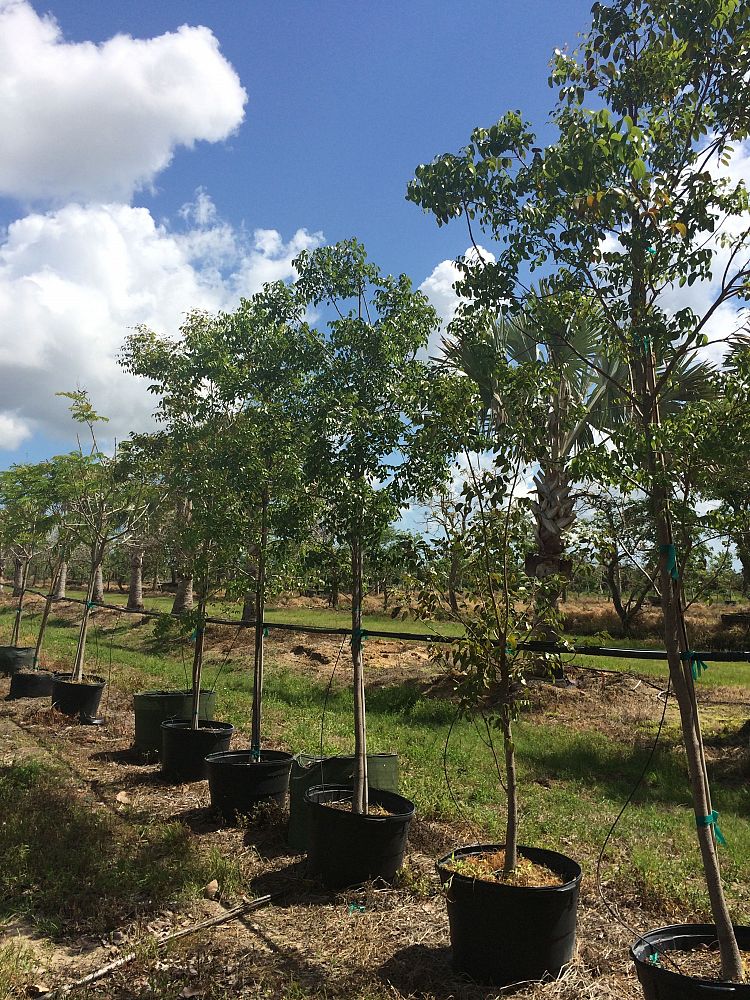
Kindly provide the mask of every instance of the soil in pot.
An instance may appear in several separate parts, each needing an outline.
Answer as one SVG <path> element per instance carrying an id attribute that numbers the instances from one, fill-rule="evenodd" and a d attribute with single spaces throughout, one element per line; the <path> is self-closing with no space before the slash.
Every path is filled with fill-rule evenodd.
<path id="1" fill-rule="evenodd" d="M 47 671 L 24 671 L 16 671 L 11 677 L 10 688 L 8 696 L 8 700 L 23 698 L 29 698 L 48 697 L 52 694 L 53 674 Z"/>
<path id="2" fill-rule="evenodd" d="M 369 800 L 373 812 L 366 815 L 352 813 L 351 808 L 340 808 L 342 803 L 351 804 L 352 786 L 315 786 L 307 790 L 305 800 L 309 813 L 308 872 L 319 876 L 326 888 L 343 889 L 375 878 L 391 883 L 403 862 L 406 848 L 408 829 L 415 812 L 414 803 L 399 795 L 381 790 L 369 789 Z"/>
<path id="3" fill-rule="evenodd" d="M 53 707 L 70 716 L 78 716 L 84 719 L 94 719 L 98 711 L 102 695 L 106 682 L 104 678 L 94 675 L 87 675 L 79 682 L 75 682 L 71 679 L 72 675 L 57 673 L 53 678 L 51 695 Z"/>
<path id="4" fill-rule="evenodd" d="M 668 926 L 651 931 L 638 940 L 631 951 L 645 1000 L 709 1000 L 713 998 L 750 1000 L 750 983 L 728 983 L 720 979 L 720 961 L 714 925 L 696 924 Z M 746 968 L 750 965 L 750 926 L 734 927 L 738 945 L 743 954 Z"/>
<path id="5" fill-rule="evenodd" d="M 548 882 L 541 885 L 521 884 L 502 877 L 501 863 L 486 871 L 499 858 L 504 858 L 503 844 L 467 846 L 450 853 L 437 862 L 438 874 L 445 888 L 454 970 L 482 983 L 495 986 L 556 976 L 574 955 L 581 870 L 576 862 L 557 852 L 527 847 L 518 847 L 519 858 L 530 862 L 537 873 L 534 877 Z M 482 877 L 461 873 L 460 869 L 471 872 L 477 864 L 482 866 Z M 527 881 L 530 876 L 521 874 L 520 881 Z M 492 876 L 498 868 L 500 877 Z"/>
<path id="6" fill-rule="evenodd" d="M 289 816 L 288 839 L 289 846 L 295 851 L 306 852 L 309 844 L 309 811 L 305 803 L 305 794 L 310 787 L 329 784 L 337 786 L 350 786 L 354 780 L 355 756 L 315 757 L 305 754 L 299 754 L 294 757 L 291 771 L 289 787 Z M 398 755 L 394 753 L 367 754 L 369 788 L 399 793 L 399 764 Z"/>
<path id="7" fill-rule="evenodd" d="M 149 691 L 134 694 L 133 703 L 135 718 L 135 748 L 143 753 L 160 753 L 162 745 L 161 723 L 169 719 L 184 719 L 191 715 L 192 707 L 192 691 Z M 209 690 L 201 690 L 199 704 L 199 719 L 204 720 L 213 720 L 216 698 L 214 692 Z"/>
<path id="8" fill-rule="evenodd" d="M 33 668 L 34 664 L 35 647 L 0 646 L 0 675 L 12 675 L 18 670 L 25 668 Z"/>
<path id="9" fill-rule="evenodd" d="M 289 776 L 293 758 L 291 754 L 282 751 L 262 750 L 258 753 L 248 750 L 211 753 L 206 759 L 212 808 L 218 810 L 226 822 L 234 822 L 240 816 L 248 815 L 260 803 L 274 801 L 281 805 L 285 804 L 289 785 Z"/>
<path id="10" fill-rule="evenodd" d="M 161 726 L 162 740 L 161 761 L 163 774 L 167 779 L 177 782 L 188 782 L 202 780 L 208 777 L 208 769 L 205 759 L 208 755 L 228 750 L 234 729 L 231 724 L 212 720 L 199 722 L 199 729 L 193 730 L 189 719 L 177 719 L 164 721 Z"/>

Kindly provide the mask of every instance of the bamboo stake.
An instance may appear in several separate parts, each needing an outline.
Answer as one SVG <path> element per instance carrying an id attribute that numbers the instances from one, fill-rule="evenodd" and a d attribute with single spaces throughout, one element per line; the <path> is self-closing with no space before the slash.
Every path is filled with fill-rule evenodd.
<path id="1" fill-rule="evenodd" d="M 244 914 L 267 904 L 282 894 L 275 893 L 258 897 L 250 901 L 241 903 L 220 915 L 157 938 L 157 947 L 160 948 L 170 942 L 192 934 L 198 931 L 227 922 Z M 93 972 L 75 981 L 56 988 L 41 995 L 40 1000 L 51 1000 L 55 998 L 64 996 L 73 990 L 90 984 L 103 978 L 112 972 L 128 964 L 137 958 L 137 952 L 131 952 Z"/>

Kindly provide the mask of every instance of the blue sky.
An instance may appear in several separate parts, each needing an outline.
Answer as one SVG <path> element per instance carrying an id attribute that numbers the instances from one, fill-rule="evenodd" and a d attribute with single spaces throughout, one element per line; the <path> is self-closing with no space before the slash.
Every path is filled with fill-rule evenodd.
<path id="1" fill-rule="evenodd" d="M 554 96 L 546 84 L 548 58 L 555 46 L 573 45 L 589 19 L 589 0 L 547 0 L 516 5 L 496 0 L 374 0 L 287 0 L 208 3 L 80 0 L 0 0 L 0 127 L 11 140 L 0 158 L 0 463 L 37 459 L 71 445 L 73 428 L 55 391 L 86 385 L 118 435 L 143 422 L 151 405 L 142 386 L 128 386 L 116 369 L 116 351 L 129 328 L 141 322 L 174 334 L 181 314 L 193 307 L 224 308 L 269 278 L 290 277 L 290 259 L 302 246 L 357 236 L 384 270 L 406 272 L 447 310 L 451 260 L 467 248 L 467 234 L 460 224 L 442 231 L 403 196 L 416 164 L 466 143 L 472 128 L 517 107 L 542 128 Z"/>

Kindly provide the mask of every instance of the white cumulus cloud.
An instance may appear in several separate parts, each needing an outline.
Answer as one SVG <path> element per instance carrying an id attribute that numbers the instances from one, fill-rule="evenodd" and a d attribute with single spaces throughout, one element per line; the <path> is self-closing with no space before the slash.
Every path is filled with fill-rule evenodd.
<path id="1" fill-rule="evenodd" d="M 38 199 L 96 201 L 129 200 L 134 191 L 150 184 L 154 177 L 168 165 L 177 146 L 192 147 L 197 140 L 215 142 L 227 138 L 242 122 L 247 96 L 234 69 L 220 52 L 217 39 L 208 28 L 184 26 L 155 38 L 141 40 L 120 34 L 100 44 L 67 42 L 52 16 L 40 17 L 26 0 L 0 0 L 0 134 L 3 138 L 0 160 L 0 193 L 25 200 Z"/>
<path id="2" fill-rule="evenodd" d="M 122 372 L 116 360 L 124 338 L 135 325 L 146 324 L 161 333 L 175 335 L 186 312 L 192 308 L 231 309 L 269 280 L 292 278 L 292 258 L 302 249 L 319 245 L 322 235 L 300 230 L 285 241 L 277 231 L 261 230 L 247 239 L 209 210 L 205 192 L 199 192 L 198 210 L 187 216 L 194 222 L 198 214 L 208 224 L 181 230 L 157 224 L 147 209 L 118 204 L 84 206 L 72 203 L 59 210 L 33 214 L 11 224 L 0 253 L 0 448 L 15 448 L 33 429 L 68 438 L 72 430 L 66 415 L 66 401 L 54 397 L 57 391 L 86 387 L 96 408 L 112 419 L 106 430 L 122 438 L 129 430 L 146 427 L 155 401 L 147 394 L 145 382 Z"/>
<path id="3" fill-rule="evenodd" d="M 430 357 L 438 357 L 442 352 L 441 344 L 447 327 L 453 318 L 461 300 L 455 290 L 455 284 L 462 276 L 459 266 L 452 260 L 444 260 L 438 264 L 419 286 L 419 290 L 424 293 L 438 314 L 441 324 L 440 329 L 431 336 L 427 351 Z M 482 257 L 489 262 L 494 262 L 495 258 L 491 252 L 480 247 Z M 467 249 L 464 256 L 470 260 L 477 257 L 477 251 L 472 247 Z"/>
<path id="4" fill-rule="evenodd" d="M 30 437 L 32 432 L 27 422 L 20 419 L 14 414 L 5 412 L 0 412 L 0 450 L 14 450 L 18 448 L 22 442 Z"/>

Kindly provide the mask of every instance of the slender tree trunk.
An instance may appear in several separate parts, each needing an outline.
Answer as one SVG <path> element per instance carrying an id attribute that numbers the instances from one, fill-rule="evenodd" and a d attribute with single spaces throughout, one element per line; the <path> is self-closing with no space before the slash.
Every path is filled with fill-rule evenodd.
<path id="1" fill-rule="evenodd" d="M 689 649 L 679 582 L 673 578 L 674 544 L 667 487 L 669 476 L 664 454 L 654 445 L 654 432 L 659 430 L 660 422 L 654 357 L 649 342 L 645 340 L 642 359 L 634 364 L 634 383 L 641 397 L 641 417 L 647 445 L 647 467 L 651 482 L 650 501 L 660 553 L 660 574 L 664 637 L 671 681 L 679 708 L 693 804 L 697 822 L 697 833 L 721 958 L 722 976 L 725 981 L 744 981 L 744 970 L 722 885 L 713 825 L 707 825 L 712 812 L 710 791 L 704 753 L 701 726 L 690 663 L 684 658 Z M 633 273 L 629 303 L 632 334 L 640 338 L 646 313 L 645 265 L 646 239 L 638 212 L 634 209 L 631 245 Z M 635 122 L 638 115 L 630 114 Z"/>
<path id="2" fill-rule="evenodd" d="M 507 810 L 504 871 L 511 874 L 517 866 L 518 812 L 517 774 L 516 769 L 515 750 L 513 741 L 512 724 L 509 707 L 506 703 L 501 718 L 501 725 L 503 736 L 506 776 L 507 802 Z"/>
<path id="3" fill-rule="evenodd" d="M 52 594 L 53 600 L 60 600 L 65 598 L 66 594 L 67 572 L 68 564 L 64 559 L 59 566 L 56 580 L 54 585 Z"/>
<path id="4" fill-rule="evenodd" d="M 192 572 L 182 574 L 178 574 L 177 590 L 175 595 L 171 612 L 174 615 L 180 614 L 186 611 L 192 610 L 194 601 L 193 588 L 193 577 Z"/>
<path id="5" fill-rule="evenodd" d="M 11 642 L 11 646 L 17 646 L 19 642 L 21 621 L 22 617 L 30 560 L 23 561 L 17 607 L 15 616 Z"/>
<path id="6" fill-rule="evenodd" d="M 4 581 L 5 575 L 5 554 L 0 551 L 0 582 Z"/>
<path id="7" fill-rule="evenodd" d="M 351 546 L 352 564 L 352 631 L 351 646 L 353 670 L 355 742 L 355 760 L 353 812 L 368 814 L 368 792 L 366 714 L 362 641 L 362 584 L 363 568 L 361 536 L 357 530 Z"/>
<path id="8" fill-rule="evenodd" d="M 80 682 L 83 676 L 87 635 L 90 614 L 94 603 L 94 593 L 97 569 L 101 566 L 100 560 L 92 565 L 87 587 L 86 596 L 74 662 L 71 677 L 72 682 Z"/>
<path id="9" fill-rule="evenodd" d="M 177 574 L 176 572 L 176 568 L 173 564 L 170 568 L 170 581 L 172 586 L 176 587 L 178 584 Z"/>
<path id="10" fill-rule="evenodd" d="M 456 595 L 458 588 L 458 580 L 461 569 L 461 558 L 460 554 L 454 550 L 451 554 L 450 568 L 448 571 L 448 603 L 454 615 L 458 615 L 458 599 Z"/>
<path id="11" fill-rule="evenodd" d="M 53 573 L 49 592 L 45 601 L 35 647 L 34 662 L 34 669 L 38 669 L 40 665 L 40 661 L 44 638 L 52 605 L 55 600 L 55 595 L 59 588 L 61 575 L 66 571 L 66 563 L 62 559 Z"/>
<path id="12" fill-rule="evenodd" d="M 100 559 L 95 569 L 94 577 L 93 596 L 89 599 L 96 603 L 104 603 L 104 593 L 103 578 L 102 563 Z"/>
<path id="13" fill-rule="evenodd" d="M 143 580 L 142 576 L 143 570 L 144 549 L 142 545 L 133 545 L 130 551 L 130 571 L 128 597 L 126 608 L 130 610 L 140 611 L 144 610 L 143 599 Z"/>
<path id="14" fill-rule="evenodd" d="M 340 593 L 339 588 L 339 578 L 337 573 L 334 573 L 331 578 L 329 603 L 333 610 L 338 610 Z"/>
<path id="15" fill-rule="evenodd" d="M 652 506 L 658 542 L 662 553 L 660 572 L 665 647 L 667 652 L 670 677 L 679 709 L 694 811 L 698 820 L 697 834 L 722 962 L 722 977 L 728 981 L 744 981 L 744 970 L 723 888 L 713 825 L 705 825 L 712 812 L 710 789 L 705 760 L 701 726 L 690 662 L 683 658 L 689 649 L 678 581 L 672 578 L 666 549 L 674 544 L 669 515 L 667 494 L 663 485 L 657 485 L 652 495 Z M 660 484 L 665 481 L 666 471 L 662 455 L 651 453 L 652 476 Z"/>
<path id="16" fill-rule="evenodd" d="M 264 490 L 261 509 L 261 530 L 257 564 L 255 598 L 255 636 L 251 745 L 252 752 L 259 757 L 261 746 L 262 701 L 264 676 L 264 624 L 267 550 L 268 542 L 268 514 L 269 500 L 268 491 Z"/>
<path id="17" fill-rule="evenodd" d="M 202 679 L 202 667 L 204 648 L 206 595 L 204 590 L 198 606 L 199 618 L 196 633 L 192 673 L 192 703 L 191 726 L 193 730 L 199 729 L 200 702 L 200 695 Z"/>

